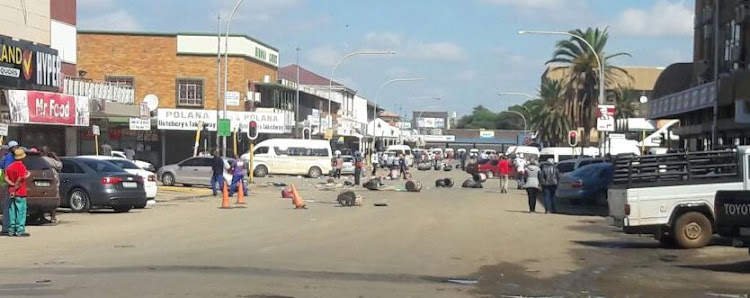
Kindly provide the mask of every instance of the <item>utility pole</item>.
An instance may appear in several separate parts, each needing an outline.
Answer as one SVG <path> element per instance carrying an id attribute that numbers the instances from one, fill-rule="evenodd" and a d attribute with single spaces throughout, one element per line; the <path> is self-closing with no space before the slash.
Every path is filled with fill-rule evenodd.
<path id="1" fill-rule="evenodd" d="M 298 46 L 296 49 L 296 94 L 295 117 L 295 127 L 297 127 L 299 122 L 300 122 L 299 116 L 300 92 L 300 74 L 299 53 L 300 49 Z M 298 134 L 302 135 L 301 130 L 302 129 L 297 129 L 296 134 L 299 133 Z"/>
<path id="2" fill-rule="evenodd" d="M 220 112 L 219 105 L 219 100 L 221 97 L 221 18 L 220 13 L 217 17 L 217 84 L 217 92 L 216 107 L 216 111 L 217 119 L 219 119 Z M 219 139 L 218 132 L 217 130 L 216 136 L 215 143 L 218 148 L 219 143 Z M 208 139 L 208 136 L 205 137 Z"/>

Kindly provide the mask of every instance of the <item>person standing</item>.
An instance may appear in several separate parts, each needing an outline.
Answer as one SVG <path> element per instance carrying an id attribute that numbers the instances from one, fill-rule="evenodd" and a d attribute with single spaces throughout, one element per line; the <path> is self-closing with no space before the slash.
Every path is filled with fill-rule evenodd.
<path id="1" fill-rule="evenodd" d="M 498 163 L 499 173 L 501 185 L 501 193 L 507 193 L 510 171 L 510 163 L 508 159 L 504 156 L 500 156 L 502 157 Z"/>
<path id="2" fill-rule="evenodd" d="M 541 188 L 539 176 L 540 176 L 541 170 L 536 161 L 532 159 L 529 163 L 525 168 L 524 172 L 526 180 L 524 187 L 526 190 L 528 198 L 529 210 L 530 213 L 535 213 L 535 210 L 538 198 Z"/>
<path id="3" fill-rule="evenodd" d="M 219 191 L 223 191 L 223 187 L 225 180 L 223 174 L 228 167 L 223 159 L 220 155 L 218 150 L 214 150 L 213 154 L 213 158 L 211 160 L 212 173 L 211 182 L 210 180 L 213 196 L 217 196 L 217 184 Z"/>
<path id="4" fill-rule="evenodd" d="M 111 145 L 108 144 L 108 142 L 104 142 L 103 146 L 102 144 L 101 147 L 101 155 L 107 156 L 111 156 L 112 154 L 112 149 Z"/>
<path id="5" fill-rule="evenodd" d="M 524 187 L 526 175 L 525 174 L 525 170 L 527 163 L 526 159 L 523 158 L 523 155 L 519 154 L 520 155 L 517 155 L 514 161 L 517 173 L 517 177 L 518 189 L 523 189 Z"/>
<path id="6" fill-rule="evenodd" d="M 407 179 L 408 169 L 406 161 L 404 154 L 399 154 L 398 161 L 398 165 L 400 173 L 401 176 L 405 179 Z"/>
<path id="7" fill-rule="evenodd" d="M 57 155 L 49 150 L 48 146 L 43 146 L 41 150 L 41 157 L 59 174 L 62 169 L 62 163 Z M 50 211 L 50 218 L 49 223 L 55 225 L 59 222 L 56 217 L 56 208 Z"/>
<path id="8" fill-rule="evenodd" d="M 371 176 L 375 176 L 376 175 L 376 171 L 379 163 L 379 153 L 377 152 L 373 152 L 371 155 L 371 159 L 372 169 Z"/>
<path id="9" fill-rule="evenodd" d="M 6 174 L 7 169 L 15 160 L 14 152 L 19 146 L 18 142 L 14 140 L 8 141 L 8 152 L 0 162 L 0 169 L 2 169 L 3 175 Z M 9 210 L 11 201 L 8 191 L 8 189 L 5 184 L 5 180 L 3 177 L 2 181 L 2 187 L 0 187 L 0 206 L 2 209 L 3 214 L 9 214 Z M 2 231 L 0 231 L 0 235 L 9 235 L 9 227 L 10 225 L 9 216 L 2 216 Z"/>
<path id="10" fill-rule="evenodd" d="M 27 212 L 27 193 L 26 180 L 30 175 L 22 161 L 27 156 L 23 149 L 17 148 L 14 152 L 15 161 L 7 167 L 5 181 L 8 185 L 8 189 L 10 200 L 8 216 L 9 221 L 8 236 L 27 237 L 31 235 L 25 231 Z"/>
<path id="11" fill-rule="evenodd" d="M 135 151 L 132 147 L 133 146 L 128 145 L 124 150 L 124 153 L 126 157 L 126 159 L 130 160 L 134 160 L 136 152 Z"/>
<path id="12" fill-rule="evenodd" d="M 360 180 L 364 166 L 364 160 L 360 152 L 356 150 L 354 158 L 355 169 L 354 171 L 355 185 L 358 186 L 360 185 Z"/>
<path id="13" fill-rule="evenodd" d="M 230 186 L 229 192 L 229 196 L 233 196 L 234 193 L 238 191 L 238 187 L 240 183 L 244 178 L 245 173 L 247 173 L 246 165 L 244 161 L 235 153 L 234 158 L 230 167 L 232 171 L 232 180 Z M 247 191 L 247 187 L 243 182 L 242 187 L 244 195 L 248 195 Z"/>
<path id="14" fill-rule="evenodd" d="M 542 164 L 541 173 L 541 180 L 543 196 L 543 200 L 545 208 L 545 213 L 556 213 L 555 202 L 555 195 L 557 187 L 560 177 L 560 173 L 558 169 L 554 166 L 554 160 L 551 158 Z"/>
<path id="15" fill-rule="evenodd" d="M 464 151 L 465 152 L 460 152 L 459 158 L 460 158 L 461 165 L 461 169 L 464 170 L 465 170 L 466 162 L 466 156 L 468 154 Z"/>
<path id="16" fill-rule="evenodd" d="M 343 158 L 340 152 L 336 155 L 334 162 L 334 178 L 336 179 L 340 179 L 341 177 L 341 173 L 343 166 Z"/>

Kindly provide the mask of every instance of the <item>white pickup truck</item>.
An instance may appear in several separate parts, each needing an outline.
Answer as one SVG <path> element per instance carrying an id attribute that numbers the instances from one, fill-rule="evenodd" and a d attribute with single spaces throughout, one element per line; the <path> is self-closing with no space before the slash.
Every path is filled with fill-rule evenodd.
<path id="1" fill-rule="evenodd" d="M 619 158 L 614 161 L 615 169 L 614 179 L 608 191 L 609 223 L 622 228 L 626 234 L 651 234 L 664 245 L 682 248 L 698 248 L 707 245 L 715 229 L 714 198 L 718 190 L 748 190 L 750 186 L 750 146 L 741 146 L 734 149 L 700 152 L 692 152 L 642 156 L 638 157 Z"/>

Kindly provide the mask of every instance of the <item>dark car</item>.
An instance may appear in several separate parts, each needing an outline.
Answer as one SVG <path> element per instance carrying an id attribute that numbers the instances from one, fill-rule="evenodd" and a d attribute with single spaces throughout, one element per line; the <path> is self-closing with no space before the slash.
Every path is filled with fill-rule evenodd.
<path id="1" fill-rule="evenodd" d="M 564 160 L 559 162 L 555 165 L 560 173 L 563 174 L 571 172 L 581 167 L 591 164 L 603 163 L 605 160 L 601 158 L 594 158 L 585 157 L 579 158 Z"/>
<path id="2" fill-rule="evenodd" d="M 144 182 L 142 177 L 128 173 L 110 162 L 86 158 L 73 157 L 62 159 L 63 166 L 60 176 L 60 185 L 61 207 L 68 207 L 74 212 L 86 212 L 91 209 L 102 208 L 112 208 L 116 212 L 127 212 L 135 206 L 145 205 L 147 199 L 144 187 Z"/>
<path id="3" fill-rule="evenodd" d="M 27 155 L 22 161 L 31 175 L 26 179 L 27 193 L 27 213 L 29 218 L 33 221 L 37 221 L 41 219 L 44 214 L 56 209 L 60 203 L 58 173 L 42 158 L 38 152 L 33 152 L 27 151 Z"/>
<path id="4" fill-rule="evenodd" d="M 614 171 L 614 166 L 610 163 L 594 163 L 578 168 L 571 172 L 563 174 L 558 182 L 558 187 L 556 193 L 557 199 L 564 200 L 568 200 L 572 203 L 584 202 L 592 204 L 597 203 L 602 204 L 606 204 L 606 200 L 607 190 L 613 179 Z"/>

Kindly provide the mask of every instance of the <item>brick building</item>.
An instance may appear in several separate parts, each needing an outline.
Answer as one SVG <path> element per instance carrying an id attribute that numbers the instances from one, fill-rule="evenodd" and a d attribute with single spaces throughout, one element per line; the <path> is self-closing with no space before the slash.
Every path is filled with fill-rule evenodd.
<path id="1" fill-rule="evenodd" d="M 148 158 L 159 165 L 175 162 L 192 155 L 195 132 L 199 123 L 207 124 L 210 131 L 216 131 L 217 118 L 222 118 L 218 110 L 222 108 L 223 90 L 217 90 L 217 49 L 221 50 L 223 63 L 224 41 L 223 36 L 219 47 L 216 35 L 208 34 L 192 34 L 79 31 L 78 64 L 79 72 L 85 72 L 85 79 L 100 80 L 130 86 L 135 90 L 135 100 L 137 105 L 149 94 L 158 98 L 158 110 L 152 113 L 156 118 L 152 122 L 158 130 L 152 130 L 151 137 L 143 141 L 146 151 L 161 152 L 160 156 L 152 156 Z M 255 84 L 276 82 L 279 57 L 277 49 L 245 35 L 230 35 L 228 42 L 229 62 L 227 110 L 233 112 L 226 116 L 236 122 L 235 116 L 249 117 L 247 111 L 255 111 L 261 98 Z M 113 128 L 125 130 L 127 123 L 122 119 L 108 119 L 100 124 L 109 131 Z M 201 150 L 217 148 L 215 133 L 211 132 L 203 139 Z M 288 120 L 288 113 L 279 113 L 283 121 Z M 275 113 L 279 112 L 271 108 L 262 112 Z M 223 85 L 223 64 L 220 80 Z M 281 123 L 290 127 L 293 123 Z M 232 148 L 230 139 L 227 147 Z M 165 152 L 175 153 L 166 156 Z M 110 140 L 117 144 L 119 140 Z"/>

